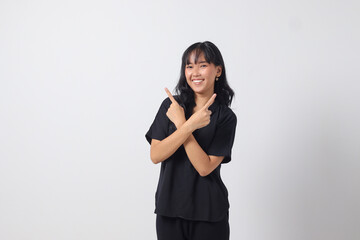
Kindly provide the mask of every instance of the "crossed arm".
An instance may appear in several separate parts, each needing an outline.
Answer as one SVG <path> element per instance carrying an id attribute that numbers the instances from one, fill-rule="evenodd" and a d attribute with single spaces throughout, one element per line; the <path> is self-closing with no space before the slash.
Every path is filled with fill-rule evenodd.
<path id="1" fill-rule="evenodd" d="M 184 145 L 185 150 L 190 161 L 194 167 L 201 176 L 206 176 L 212 172 L 223 160 L 224 156 L 217 156 L 207 155 L 197 142 L 192 133 L 194 131 L 209 124 L 211 112 L 207 109 L 215 101 L 216 94 L 214 94 L 202 108 L 191 116 L 187 121 L 185 118 L 184 109 L 180 106 L 168 90 L 166 88 L 166 91 L 172 103 L 168 110 L 167 115 L 177 128 L 177 130 L 165 139 L 161 140 L 152 139 L 150 154 L 152 162 L 156 164 L 165 160 L 171 156 L 181 145 Z"/>

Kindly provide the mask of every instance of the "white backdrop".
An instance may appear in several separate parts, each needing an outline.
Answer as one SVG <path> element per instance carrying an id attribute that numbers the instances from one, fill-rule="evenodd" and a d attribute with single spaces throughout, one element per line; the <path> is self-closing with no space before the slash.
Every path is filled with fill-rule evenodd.
<path id="1" fill-rule="evenodd" d="M 153 120 L 162 100 L 166 97 L 163 87 L 174 88 L 179 77 L 181 54 L 193 42 L 209 40 L 215 43 L 223 53 L 230 83 L 236 94 L 232 107 L 238 118 L 237 133 L 233 149 L 233 161 L 222 168 L 223 179 L 229 190 L 231 207 L 230 211 L 231 239 L 262 240 L 360 240 L 360 128 L 360 82 L 359 64 L 360 60 L 360 1 L 283 0 L 197 1 L 142 1 L 90 0 L 28 1 L 0 0 L 0 240 L 41 240 L 156 239 L 155 228 L 154 197 L 160 166 L 152 164 L 149 157 L 149 146 L 144 136 Z"/>

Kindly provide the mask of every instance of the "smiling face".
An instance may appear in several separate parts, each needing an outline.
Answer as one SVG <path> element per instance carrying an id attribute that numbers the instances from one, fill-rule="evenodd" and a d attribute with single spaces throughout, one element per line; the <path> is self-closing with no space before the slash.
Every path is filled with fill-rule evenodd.
<path id="1" fill-rule="evenodd" d="M 186 79 L 188 84 L 194 92 L 195 95 L 211 96 L 214 92 L 215 78 L 221 76 L 221 66 L 216 66 L 212 63 L 208 63 L 205 58 L 202 52 L 196 59 L 196 55 L 195 51 L 190 54 L 189 60 L 185 67 L 185 73 Z"/>

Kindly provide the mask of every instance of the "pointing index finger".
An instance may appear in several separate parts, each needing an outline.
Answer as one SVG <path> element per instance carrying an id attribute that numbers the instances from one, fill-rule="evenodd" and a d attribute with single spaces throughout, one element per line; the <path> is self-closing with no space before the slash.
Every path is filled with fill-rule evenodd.
<path id="1" fill-rule="evenodd" d="M 216 93 L 215 92 L 204 106 L 205 109 L 208 109 L 214 102 L 216 97 Z"/>
<path id="2" fill-rule="evenodd" d="M 177 102 L 171 93 L 166 87 L 165 90 L 168 96 L 172 103 L 177 103 Z"/>

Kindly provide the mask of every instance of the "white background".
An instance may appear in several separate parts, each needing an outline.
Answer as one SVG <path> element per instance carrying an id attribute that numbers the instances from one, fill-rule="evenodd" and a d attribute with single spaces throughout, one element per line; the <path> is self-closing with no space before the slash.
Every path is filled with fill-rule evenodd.
<path id="1" fill-rule="evenodd" d="M 229 82 L 236 94 L 232 107 L 238 118 L 237 133 L 233 149 L 232 162 L 222 167 L 223 179 L 229 190 L 231 207 L 230 211 L 231 239 L 262 240 L 360 240 L 360 105 L 359 43 L 360 39 L 360 1 L 283 0 L 201 1 L 142 1 L 94 0 L 28 1 L 0 0 L 0 240 L 39 240 L 156 239 L 155 227 L 154 198 L 160 166 L 152 164 L 149 157 L 149 146 L 144 137 L 153 120 L 162 100 L 166 97 L 163 87 L 174 89 L 179 76 L 181 55 L 186 48 L 194 42 L 210 40 L 218 46 L 224 56 Z"/>

